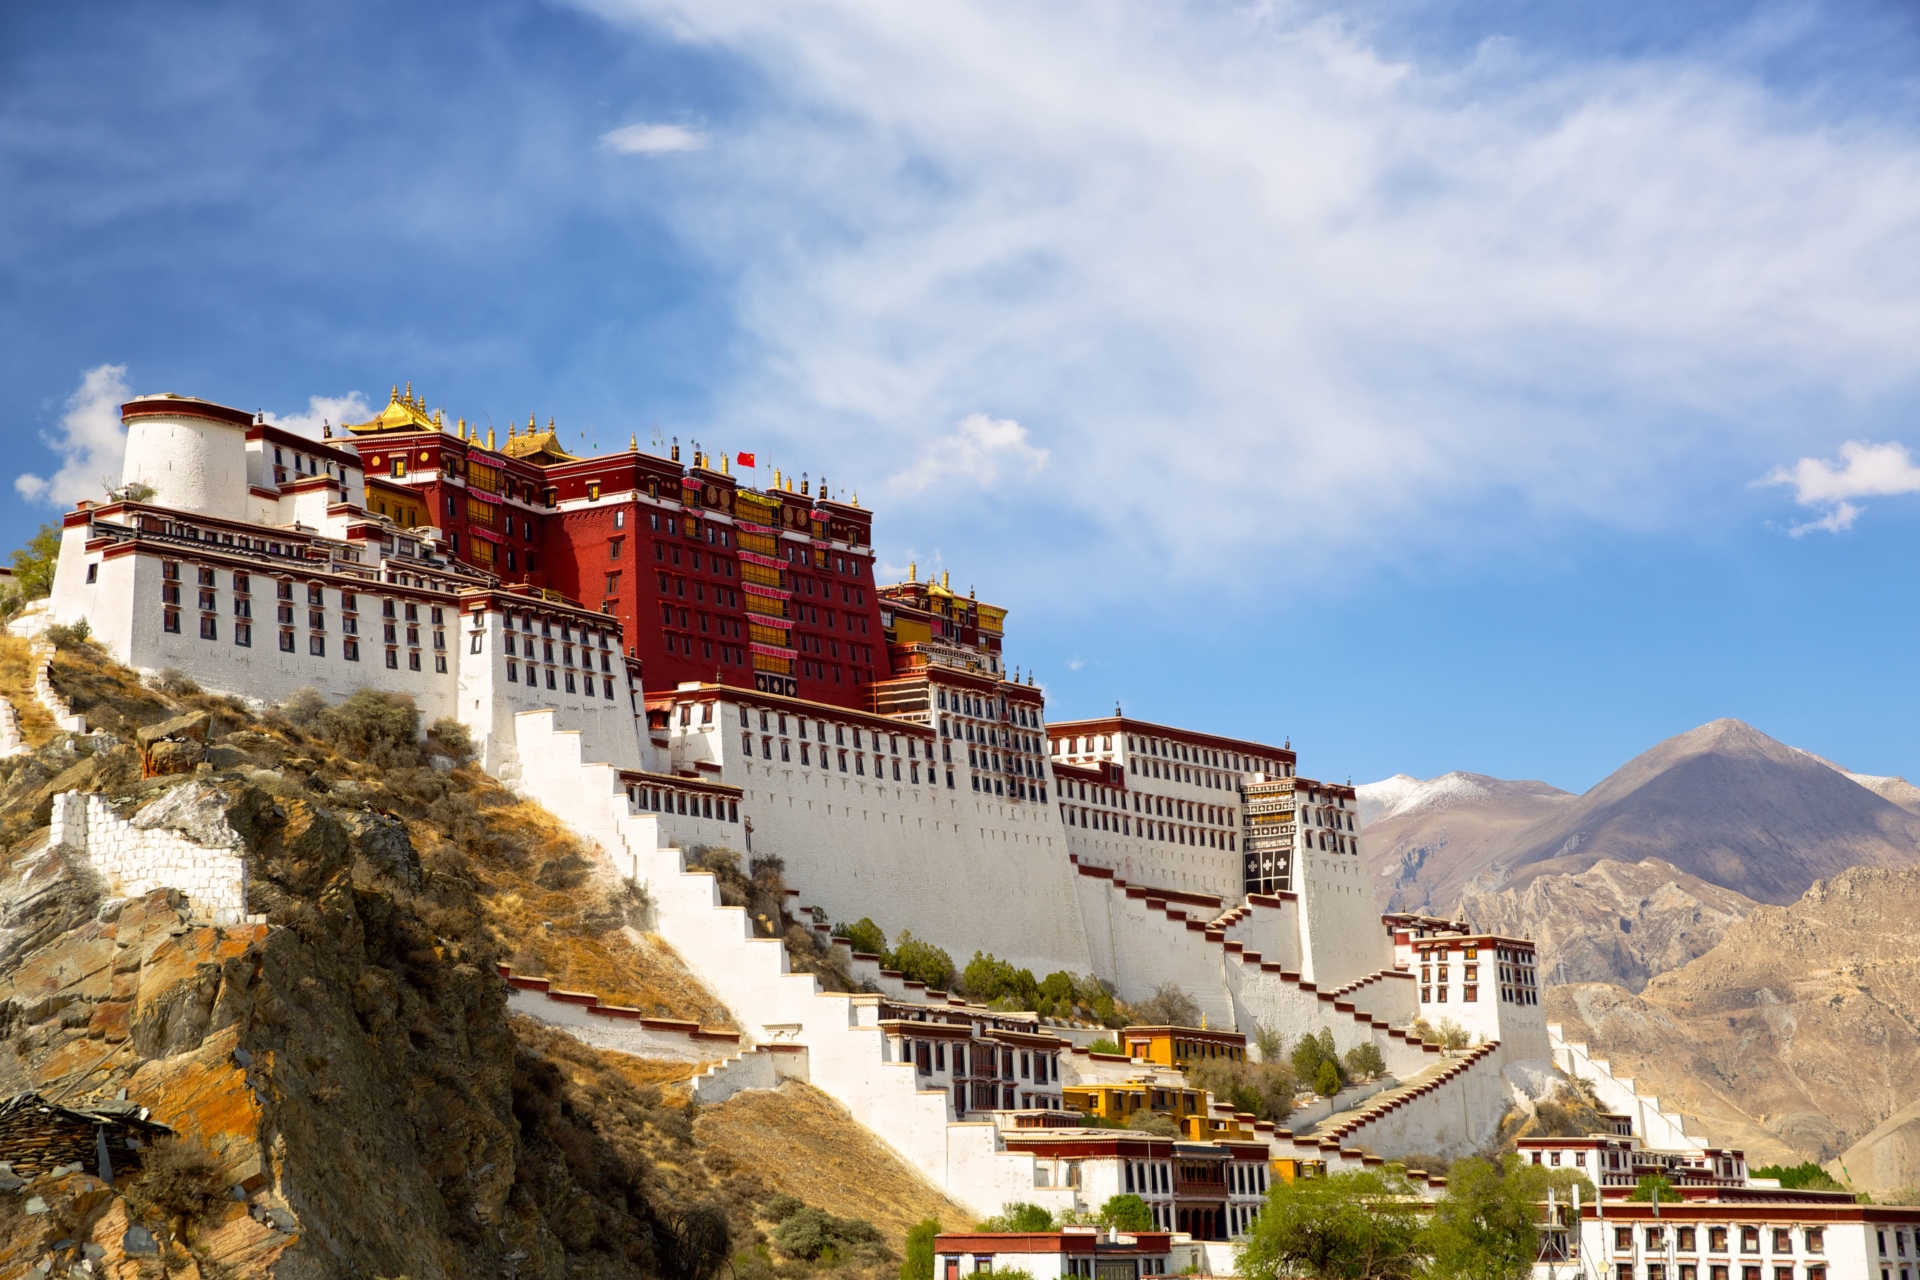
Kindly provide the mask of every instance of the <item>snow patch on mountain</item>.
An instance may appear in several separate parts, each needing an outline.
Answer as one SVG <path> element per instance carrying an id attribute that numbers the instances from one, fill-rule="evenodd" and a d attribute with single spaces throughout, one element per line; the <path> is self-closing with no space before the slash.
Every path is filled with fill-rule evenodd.
<path id="1" fill-rule="evenodd" d="M 1518 795 L 1543 798 L 1571 798 L 1571 794 L 1539 781 L 1511 781 L 1463 771 L 1453 771 L 1425 781 L 1403 774 L 1357 787 L 1362 827 L 1389 819 L 1499 802 Z"/>

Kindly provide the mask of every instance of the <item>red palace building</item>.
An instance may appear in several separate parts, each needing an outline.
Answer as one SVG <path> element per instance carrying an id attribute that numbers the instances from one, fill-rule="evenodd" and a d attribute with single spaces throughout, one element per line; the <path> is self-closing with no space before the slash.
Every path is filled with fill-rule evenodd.
<path id="1" fill-rule="evenodd" d="M 824 477 L 818 487 L 779 478 L 764 492 L 740 484 L 727 465 L 695 450 L 690 465 L 639 450 L 580 457 L 565 452 L 552 427 L 510 428 L 504 442 L 427 409 L 408 385 L 370 422 L 344 425 L 363 464 L 368 510 L 405 528 L 436 530 L 446 555 L 503 580 L 578 602 L 622 620 L 631 655 L 641 659 L 648 688 L 664 692 L 683 682 L 717 683 L 849 708 L 873 710 L 875 685 L 892 677 L 873 565 L 870 511 L 829 498 Z"/>

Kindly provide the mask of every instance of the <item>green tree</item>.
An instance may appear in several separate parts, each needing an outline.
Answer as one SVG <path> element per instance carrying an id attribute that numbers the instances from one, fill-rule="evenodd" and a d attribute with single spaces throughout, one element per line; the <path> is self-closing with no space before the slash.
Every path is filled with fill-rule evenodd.
<path id="1" fill-rule="evenodd" d="M 1330 1098 L 1339 1093 L 1342 1085 L 1341 1069 L 1337 1060 L 1333 1058 L 1324 1058 L 1317 1069 L 1314 1079 L 1314 1090 L 1322 1096 Z"/>
<path id="2" fill-rule="evenodd" d="M 1282 1059 L 1284 1051 L 1284 1037 L 1278 1029 L 1264 1024 L 1255 1024 L 1254 1047 L 1259 1057 L 1263 1062 L 1274 1063 Z"/>
<path id="3" fill-rule="evenodd" d="M 1042 1232 L 1051 1230 L 1054 1224 L 1051 1213 L 1043 1207 L 1025 1202 L 1010 1202 L 1003 1205 L 1001 1213 L 984 1220 L 977 1225 L 977 1231 L 985 1233 L 1016 1232 Z"/>
<path id="4" fill-rule="evenodd" d="M 1153 1231 L 1155 1226 L 1151 1210 L 1140 1196 L 1128 1193 L 1111 1196 L 1101 1207 L 1098 1218 L 1100 1225 L 1124 1232 Z"/>
<path id="5" fill-rule="evenodd" d="M 899 1273 L 899 1280 L 933 1280 L 935 1268 L 935 1242 L 941 1226 L 937 1220 L 929 1218 L 921 1221 L 909 1229 L 905 1240 L 904 1257 Z"/>
<path id="6" fill-rule="evenodd" d="M 1840 1190 L 1846 1189 L 1819 1165 L 1809 1161 L 1795 1166 L 1768 1165 L 1749 1169 L 1750 1177 L 1778 1179 L 1784 1189 Z"/>
<path id="7" fill-rule="evenodd" d="M 1435 1280 L 1527 1280 L 1540 1251 L 1537 1220 L 1549 1186 L 1546 1170 L 1509 1155 L 1498 1168 L 1486 1161 L 1470 1158 L 1452 1164 L 1446 1193 L 1435 1205 L 1433 1216 L 1423 1236 L 1423 1251 L 1431 1260 L 1427 1274 Z"/>
<path id="8" fill-rule="evenodd" d="M 1636 1202 L 1653 1202 L 1657 1199 L 1660 1203 L 1678 1203 L 1684 1199 L 1667 1178 L 1659 1175 L 1648 1175 L 1641 1178 L 1629 1199 Z"/>
<path id="9" fill-rule="evenodd" d="M 1397 1172 L 1361 1171 L 1275 1183 L 1269 1191 L 1267 1207 L 1256 1218 L 1238 1255 L 1238 1273 L 1249 1280 L 1276 1280 L 1280 1277 L 1306 1276 L 1319 1280 L 1408 1280 L 1416 1274 L 1419 1225 L 1413 1206 L 1419 1197 Z"/>
<path id="10" fill-rule="evenodd" d="M 1040 988 L 1029 969 L 1016 969 L 1010 962 L 1003 961 L 990 954 L 977 951 L 960 978 L 966 993 L 987 1002 L 1009 1001 L 1013 1008 L 1032 1009 Z"/>
<path id="11" fill-rule="evenodd" d="M 953 984 L 955 969 L 951 956 L 943 949 L 914 937 L 910 931 L 902 930 L 890 957 L 891 967 L 908 979 L 923 982 L 931 989 L 948 990 Z"/>
<path id="12" fill-rule="evenodd" d="M 1348 1075 L 1354 1077 L 1375 1077 L 1385 1074 L 1386 1068 L 1383 1057 L 1376 1045 L 1369 1041 L 1348 1051 L 1344 1058 L 1344 1062 Z"/>
<path id="13" fill-rule="evenodd" d="M 1297 1078 L 1304 1082 L 1316 1082 L 1316 1088 L 1322 1064 L 1329 1061 L 1334 1064 L 1336 1071 L 1340 1071 L 1339 1053 L 1330 1028 L 1323 1027 L 1317 1035 L 1309 1034 L 1303 1035 L 1292 1051 L 1291 1062 Z"/>
<path id="14" fill-rule="evenodd" d="M 1094 1041 L 1087 1046 L 1090 1053 L 1099 1053 L 1117 1055 L 1124 1053 L 1121 1045 L 1114 1039 L 1106 1037 Z"/>
<path id="15" fill-rule="evenodd" d="M 29 601 L 50 595 L 62 538 L 61 530 L 53 524 L 43 524 L 25 546 L 12 552 L 11 559 L 15 577 L 14 589 L 21 599 Z"/>
<path id="16" fill-rule="evenodd" d="M 842 924 L 834 926 L 833 936 L 847 938 L 856 952 L 877 957 L 884 956 L 888 949 L 887 934 L 868 917 L 864 917 L 852 925 Z"/>

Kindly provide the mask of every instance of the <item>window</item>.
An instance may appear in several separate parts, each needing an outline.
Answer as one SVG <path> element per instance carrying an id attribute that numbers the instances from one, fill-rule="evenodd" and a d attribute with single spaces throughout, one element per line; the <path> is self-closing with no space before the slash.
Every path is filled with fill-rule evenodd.
<path id="1" fill-rule="evenodd" d="M 284 627 L 280 629 L 279 646 L 280 651 L 290 653 L 295 652 L 295 634 L 292 628 Z"/>
<path id="2" fill-rule="evenodd" d="M 325 636 L 316 634 L 310 636 L 310 655 L 325 657 Z"/>
<path id="3" fill-rule="evenodd" d="M 359 662 L 359 648 L 357 640 L 352 638 L 348 638 L 343 641 L 343 655 L 346 661 Z"/>

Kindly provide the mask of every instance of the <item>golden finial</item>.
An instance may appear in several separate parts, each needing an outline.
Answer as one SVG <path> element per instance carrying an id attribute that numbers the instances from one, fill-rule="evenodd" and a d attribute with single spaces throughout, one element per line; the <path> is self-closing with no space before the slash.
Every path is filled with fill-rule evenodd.
<path id="1" fill-rule="evenodd" d="M 637 433 L 630 437 L 630 451 L 638 452 L 637 439 Z"/>
<path id="2" fill-rule="evenodd" d="M 457 418 L 456 431 L 457 438 L 463 440 L 467 440 L 467 429 L 463 417 Z"/>
<path id="3" fill-rule="evenodd" d="M 410 379 L 406 386 L 405 398 L 407 403 L 411 404 L 413 400 L 413 396 Z"/>
<path id="4" fill-rule="evenodd" d="M 392 391 L 390 397 L 390 403 L 398 403 L 400 392 L 397 384 L 392 387 Z"/>
<path id="5" fill-rule="evenodd" d="M 909 572 L 909 582 L 917 581 L 917 561 L 910 561 Z"/>
<path id="6" fill-rule="evenodd" d="M 851 505 L 857 508 L 859 506 L 858 499 L 857 490 L 853 490 Z"/>
<path id="7" fill-rule="evenodd" d="M 730 455 L 723 453 L 721 456 L 721 470 L 723 474 L 730 475 Z"/>
<path id="8" fill-rule="evenodd" d="M 554 434 L 555 430 L 555 422 L 554 418 L 550 416 L 548 430 L 550 435 Z"/>
<path id="9" fill-rule="evenodd" d="M 487 437 L 487 449 L 492 450 L 495 446 L 495 439 L 494 430 L 490 425 Z"/>
<path id="10" fill-rule="evenodd" d="M 435 409 L 432 420 L 437 431 L 444 431 L 443 414 L 443 410 Z"/>
<path id="11" fill-rule="evenodd" d="M 529 435 L 537 434 L 537 415 L 530 414 L 529 423 Z"/>
<path id="12" fill-rule="evenodd" d="M 943 589 L 950 590 L 950 576 L 948 571 L 943 570 L 941 576 L 941 585 Z"/>

